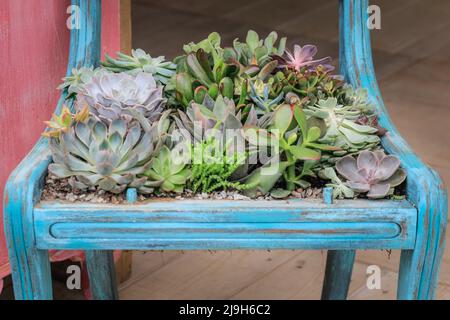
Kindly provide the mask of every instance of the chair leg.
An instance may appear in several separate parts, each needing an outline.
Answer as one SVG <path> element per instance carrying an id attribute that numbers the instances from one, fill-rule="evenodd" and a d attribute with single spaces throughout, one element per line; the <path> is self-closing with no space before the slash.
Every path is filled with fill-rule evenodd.
<path id="1" fill-rule="evenodd" d="M 355 250 L 328 250 L 327 257 L 326 268 L 322 291 L 322 300 L 345 300 L 347 297 L 355 256 Z"/>
<path id="2" fill-rule="evenodd" d="M 90 287 L 93 299 L 98 300 L 118 300 L 118 294 L 116 276 L 113 255 L 113 251 L 109 250 L 90 250 L 86 252 L 86 261 L 89 278 Z"/>
<path id="3" fill-rule="evenodd" d="M 443 245 L 439 245 L 437 246 L 433 246 L 425 251 L 416 249 L 414 250 L 403 250 L 401 254 L 399 275 L 398 284 L 397 299 L 402 300 L 430 300 L 434 298 L 437 285 L 440 264 L 442 257 Z"/>
<path id="4" fill-rule="evenodd" d="M 15 254 L 9 254 L 11 268 L 14 292 L 15 299 L 20 300 L 50 300 L 53 298 L 52 285 L 51 270 L 48 251 L 44 250 L 39 250 L 34 247 L 30 248 L 21 247 L 19 250 L 15 249 Z"/>

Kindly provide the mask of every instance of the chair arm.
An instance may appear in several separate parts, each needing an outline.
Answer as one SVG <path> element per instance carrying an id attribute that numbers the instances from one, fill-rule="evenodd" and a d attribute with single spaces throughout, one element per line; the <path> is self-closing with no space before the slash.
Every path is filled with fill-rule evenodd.
<path id="1" fill-rule="evenodd" d="M 47 171 L 48 166 L 51 161 L 51 155 L 47 139 L 41 137 L 27 156 L 19 164 L 10 175 L 5 186 L 4 199 L 4 211 L 5 229 L 7 237 L 11 236 L 16 228 L 22 229 L 26 226 L 33 226 L 33 208 L 35 203 L 39 200 Z M 27 237 L 29 241 L 34 241 L 34 236 L 32 237 Z"/>

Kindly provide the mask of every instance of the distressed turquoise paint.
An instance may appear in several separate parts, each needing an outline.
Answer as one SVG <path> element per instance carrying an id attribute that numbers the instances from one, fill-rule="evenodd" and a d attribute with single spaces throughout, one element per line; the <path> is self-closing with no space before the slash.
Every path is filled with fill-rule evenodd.
<path id="1" fill-rule="evenodd" d="M 136 202 L 137 200 L 137 192 L 136 188 L 128 188 L 126 192 L 126 198 L 127 202 L 131 204 Z"/>
<path id="2" fill-rule="evenodd" d="M 332 204 L 333 202 L 333 188 L 331 187 L 327 187 L 323 188 L 323 199 L 325 204 Z"/>
<path id="3" fill-rule="evenodd" d="M 435 291 L 443 249 L 447 212 L 447 195 L 437 174 L 422 163 L 412 152 L 390 121 L 377 86 L 372 63 L 369 32 L 365 26 L 368 0 L 340 0 L 341 58 L 341 71 L 352 84 L 368 88 L 370 96 L 379 108 L 381 124 L 390 131 L 382 142 L 388 151 L 399 156 L 408 174 L 407 192 L 409 201 L 381 201 L 353 200 L 337 201 L 331 205 L 325 189 L 325 200 L 247 201 L 154 200 L 143 204 L 134 204 L 136 193 L 132 190 L 127 192 L 127 205 L 77 204 L 57 202 L 38 202 L 47 168 L 51 158 L 46 140 L 42 139 L 11 175 L 6 187 L 5 198 L 5 224 L 16 299 L 50 299 L 52 295 L 47 249 L 87 249 L 88 266 L 95 297 L 101 299 L 117 298 L 110 249 L 182 249 L 187 250 L 210 249 L 332 249 L 328 255 L 323 298 L 345 299 L 351 274 L 355 249 L 382 248 L 402 249 L 398 297 L 410 299 L 431 299 Z M 85 65 L 94 65 L 99 61 L 100 43 L 100 0 L 78 0 L 73 3 L 79 5 L 83 13 L 80 30 L 72 30 L 70 56 L 68 69 Z M 61 108 L 63 96 L 57 108 Z"/>
<path id="4" fill-rule="evenodd" d="M 118 294 L 114 260 L 113 255 L 113 251 L 109 250 L 88 250 L 85 252 L 86 256 L 87 271 L 88 269 L 90 288 L 93 300 L 114 300 L 118 299 Z"/>
<path id="5" fill-rule="evenodd" d="M 42 202 L 35 207 L 35 224 L 37 247 L 42 248 L 59 248 L 74 249 L 78 248 L 101 249 L 227 249 L 248 248 L 271 249 L 350 249 L 357 245 L 360 249 L 377 248 L 413 248 L 416 229 L 416 209 L 407 201 L 399 201 L 337 200 L 332 206 L 325 204 L 320 200 L 258 201 L 154 200 L 143 204 L 129 205 L 89 204 L 80 204 L 49 202 Z"/>
<path id="6" fill-rule="evenodd" d="M 342 250 L 338 251 L 334 250 L 329 250 L 327 254 L 327 260 L 322 292 L 321 300 L 345 300 L 347 296 L 355 258 L 355 250 Z"/>

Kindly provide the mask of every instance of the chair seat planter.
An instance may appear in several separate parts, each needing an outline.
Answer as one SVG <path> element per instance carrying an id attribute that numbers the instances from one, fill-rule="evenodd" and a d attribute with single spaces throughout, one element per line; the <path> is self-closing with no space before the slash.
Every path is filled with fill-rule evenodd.
<path id="1" fill-rule="evenodd" d="M 413 153 L 392 124 L 383 103 L 376 81 L 372 63 L 369 31 L 366 27 L 368 0 L 340 0 L 341 51 L 340 56 L 341 72 L 352 85 L 366 88 L 379 109 L 379 123 L 389 131 L 382 141 L 384 149 L 398 157 L 407 173 L 407 200 L 340 200 L 335 202 L 318 200 L 237 201 L 156 199 L 137 203 L 132 188 L 127 193 L 127 203 L 120 205 L 39 201 L 51 157 L 47 140 L 41 139 L 30 153 L 12 173 L 6 186 L 5 197 L 5 225 L 16 299 L 52 299 L 52 290 L 48 249 L 85 249 L 93 297 L 99 299 L 116 299 L 117 295 L 112 257 L 112 249 L 161 250 L 243 249 L 329 249 L 322 299 L 344 299 L 347 293 L 356 249 L 402 249 L 398 288 L 398 299 L 432 299 L 436 288 L 443 251 L 447 214 L 447 194 L 438 175 L 422 163 Z M 80 6 L 81 14 L 80 29 L 71 30 L 71 49 L 67 73 L 74 67 L 96 65 L 100 57 L 100 0 L 73 0 L 74 4 Z M 66 98 L 63 94 L 57 107 L 59 111 Z"/>
<path id="2" fill-rule="evenodd" d="M 38 249 L 93 249 L 98 250 L 113 249 L 158 250 L 173 249 L 177 250 L 200 249 L 350 249 L 356 246 L 361 249 L 413 249 L 416 235 L 417 211 L 408 201 L 382 201 L 344 200 L 328 205 L 319 200 L 236 201 L 224 200 L 170 200 L 164 201 L 156 200 L 141 204 L 110 205 L 106 204 L 81 204 L 46 202 L 38 203 L 34 210 L 36 245 Z"/>

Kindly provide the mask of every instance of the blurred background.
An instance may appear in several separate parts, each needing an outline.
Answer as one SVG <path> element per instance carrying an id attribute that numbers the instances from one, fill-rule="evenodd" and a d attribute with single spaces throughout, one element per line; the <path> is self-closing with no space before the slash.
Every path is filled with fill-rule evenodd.
<path id="1" fill-rule="evenodd" d="M 372 0 L 371 4 L 381 7 L 381 30 L 372 31 L 373 54 L 378 81 L 390 114 L 402 135 L 425 162 L 437 170 L 448 186 L 450 179 L 450 0 Z M 131 276 L 120 285 L 120 299 L 319 299 L 326 260 L 326 251 L 235 251 L 205 251 L 183 252 L 179 251 L 133 252 Z M 264 36 L 274 29 L 282 36 L 287 36 L 289 49 L 295 44 L 315 44 L 319 50 L 318 56 L 332 56 L 338 66 L 338 0 L 332 0 L 139 0 L 131 0 L 131 36 L 133 48 L 142 48 L 154 56 L 165 55 L 169 60 L 182 53 L 182 45 L 191 41 L 197 42 L 213 31 L 220 32 L 224 45 L 230 45 L 235 37 L 244 38 L 250 28 Z M 358 251 L 348 299 L 395 299 L 399 260 L 399 252 L 375 251 Z M 437 299 L 450 299 L 450 246 L 446 247 L 437 294 Z M 60 272 L 56 274 L 55 299 L 84 299 L 82 292 L 66 290 L 64 267 L 59 267 Z M 382 281 L 380 290 L 369 290 L 366 285 L 367 276 L 366 272 L 369 264 L 381 267 Z M 0 299 L 12 299 L 11 281 L 7 276 Z M 54 74 L 63 74 L 66 55 L 66 49 L 57 52 L 61 70 L 54 70 Z M 47 11 L 58 15 L 58 25 L 64 25 L 66 14 L 59 8 Z M 45 91 L 48 96 L 59 81 L 59 76 L 44 80 L 51 84 Z M 50 109 L 40 115 L 39 124 L 48 117 L 54 105 L 54 100 L 45 104 Z M 103 7 L 111 6 L 118 0 L 103 0 Z M 118 15 L 103 22 L 113 26 Z M 64 49 L 68 47 L 68 30 L 64 38 Z M 120 18 L 130 23 L 128 14 L 121 14 Z M 57 98 L 56 90 L 51 92 L 53 100 Z M 36 127 L 36 138 L 43 128 Z M 120 47 L 118 43 L 103 50 Z M 126 2 L 129 9 L 129 0 L 120 0 L 121 4 Z M 29 149 L 31 142 L 23 148 Z M 107 35 L 114 40 L 118 37 Z"/>

